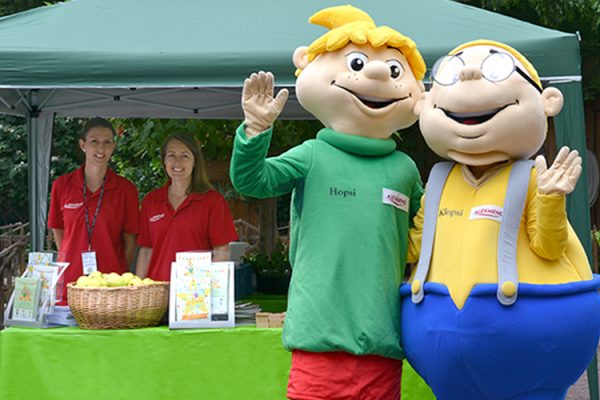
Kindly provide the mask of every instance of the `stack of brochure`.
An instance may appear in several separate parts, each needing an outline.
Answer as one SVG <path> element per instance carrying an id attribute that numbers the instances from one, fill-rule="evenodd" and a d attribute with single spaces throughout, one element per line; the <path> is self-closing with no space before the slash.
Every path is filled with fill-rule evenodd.
<path id="1" fill-rule="evenodd" d="M 21 277 L 16 277 L 14 290 L 6 306 L 4 318 L 4 326 L 23 326 L 41 328 L 45 328 L 56 325 L 48 322 L 48 316 L 53 313 L 56 303 L 62 299 L 62 294 L 56 287 L 62 287 L 62 276 L 69 264 L 65 262 L 54 262 L 55 253 L 49 252 L 29 252 L 28 257 L 28 266 Z M 68 325 L 66 316 L 61 316 L 59 320 Z"/>
<path id="2" fill-rule="evenodd" d="M 69 306 L 55 306 L 54 311 L 50 314 L 48 314 L 48 324 L 52 325 L 71 326 L 76 326 L 77 323 L 72 314 Z"/>
<path id="3" fill-rule="evenodd" d="M 12 318 L 17 321 L 35 321 L 38 319 L 39 307 L 39 301 L 41 293 L 41 283 L 40 279 L 27 277 L 17 277 L 15 280 L 13 309 L 12 314 Z"/>
<path id="4" fill-rule="evenodd" d="M 256 323 L 256 313 L 262 311 L 260 306 L 256 304 L 248 302 L 239 302 L 235 304 L 235 317 L 236 325 L 247 325 Z"/>

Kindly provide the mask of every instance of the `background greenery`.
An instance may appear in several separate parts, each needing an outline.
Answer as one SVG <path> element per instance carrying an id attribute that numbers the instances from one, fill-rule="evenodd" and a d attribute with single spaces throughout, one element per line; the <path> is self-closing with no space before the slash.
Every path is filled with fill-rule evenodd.
<path id="1" fill-rule="evenodd" d="M 119 133 L 116 152 L 113 157 L 114 170 L 136 183 L 141 196 L 164 182 L 158 154 L 161 143 L 168 134 L 177 131 L 193 132 L 202 144 L 206 160 L 226 160 L 230 154 L 235 130 L 240 121 L 227 121 L 219 120 L 201 121 L 197 120 L 115 119 L 114 123 Z M 580 32 L 583 63 L 583 79 L 585 98 L 591 100 L 599 96 L 600 88 L 600 57 L 600 2 L 596 0 L 464 0 L 460 2 L 494 11 L 547 27 L 569 32 Z M 0 225 L 12 222 L 28 220 L 27 193 L 27 147 L 25 122 L 24 118 L 0 115 L 0 168 Z M 77 167 L 81 161 L 77 140 L 83 122 L 76 119 L 56 118 L 51 163 L 51 180 Z M 278 153 L 313 136 L 320 126 L 318 121 L 278 121 L 276 127 L 271 153 Z M 431 156 L 414 126 L 398 138 L 399 147 L 411 155 L 422 169 L 425 165 L 424 160 Z M 0 0 L 0 16 L 54 3 L 57 1 L 24 0 Z M 279 213 L 278 219 L 285 222 L 287 215 L 285 208 Z M 235 196 L 231 188 L 220 188 L 228 196 Z M 286 200 L 279 203 L 285 206 Z"/>
<path id="2" fill-rule="evenodd" d="M 581 38 L 580 47 L 583 64 L 582 69 L 584 92 L 585 100 L 592 100 L 600 95 L 600 76 L 598 72 L 600 68 L 600 1 L 596 0 L 458 0 L 460 2 L 503 14 L 538 25 L 566 32 L 578 32 Z"/>

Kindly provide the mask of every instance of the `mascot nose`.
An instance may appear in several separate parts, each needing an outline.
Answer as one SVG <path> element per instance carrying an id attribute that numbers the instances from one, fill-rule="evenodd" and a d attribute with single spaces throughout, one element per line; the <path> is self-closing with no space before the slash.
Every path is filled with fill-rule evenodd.
<path id="1" fill-rule="evenodd" d="M 461 70 L 459 74 L 459 78 L 463 81 L 468 80 L 473 80 L 480 79 L 482 78 L 482 74 L 480 69 L 478 66 L 470 65 L 465 65 Z"/>
<path id="2" fill-rule="evenodd" d="M 390 78 L 390 69 L 387 64 L 382 61 L 374 60 L 375 61 L 368 62 L 364 69 L 364 73 L 366 77 L 373 79 L 382 80 L 386 80 Z"/>

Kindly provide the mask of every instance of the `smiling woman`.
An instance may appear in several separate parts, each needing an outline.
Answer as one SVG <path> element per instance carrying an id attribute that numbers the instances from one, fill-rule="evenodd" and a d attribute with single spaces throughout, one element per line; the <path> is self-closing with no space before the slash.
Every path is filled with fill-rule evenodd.
<path id="1" fill-rule="evenodd" d="M 192 136 L 184 133 L 174 133 L 166 139 L 161 149 L 161 159 L 164 171 L 168 177 L 166 185 L 148 194 L 142 203 L 139 241 L 140 249 L 137 260 L 136 274 L 142 278 L 149 277 L 155 280 L 169 281 L 171 262 L 175 260 L 176 251 L 214 251 L 216 261 L 223 260 L 228 256 L 229 242 L 238 240 L 230 210 L 224 197 L 212 188 L 208 179 L 202 153 L 199 145 Z"/>
<path id="2" fill-rule="evenodd" d="M 131 182 L 113 172 L 108 165 L 115 148 L 115 130 L 110 122 L 101 118 L 94 118 L 86 122 L 78 144 L 85 157 L 85 163 L 75 171 L 60 177 L 53 183 L 48 221 L 48 225 L 52 230 L 59 253 L 59 260 L 71 263 L 65 273 L 65 284 L 75 281 L 82 275 L 87 275 L 95 269 L 105 273 L 116 272 L 121 274 L 127 271 L 133 259 L 135 248 L 135 237 L 138 231 L 139 218 L 137 189 Z M 89 262 L 84 267 L 82 259 L 84 255 Z"/>

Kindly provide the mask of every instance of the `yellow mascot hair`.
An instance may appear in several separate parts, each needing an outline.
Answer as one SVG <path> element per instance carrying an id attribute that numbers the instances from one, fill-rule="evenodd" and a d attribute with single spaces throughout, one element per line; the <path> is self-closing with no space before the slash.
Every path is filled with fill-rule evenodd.
<path id="1" fill-rule="evenodd" d="M 349 42 L 359 45 L 368 43 L 375 47 L 388 46 L 398 49 L 405 56 L 416 79 L 422 80 L 426 70 L 425 62 L 413 41 L 390 27 L 384 26 L 377 27 L 371 17 L 364 11 L 349 5 L 322 9 L 310 17 L 309 22 L 319 25 L 331 30 L 312 42 L 308 48 L 308 62 L 313 61 L 319 54 L 336 51 L 346 46 Z M 299 75 L 300 70 L 295 75 Z"/>

